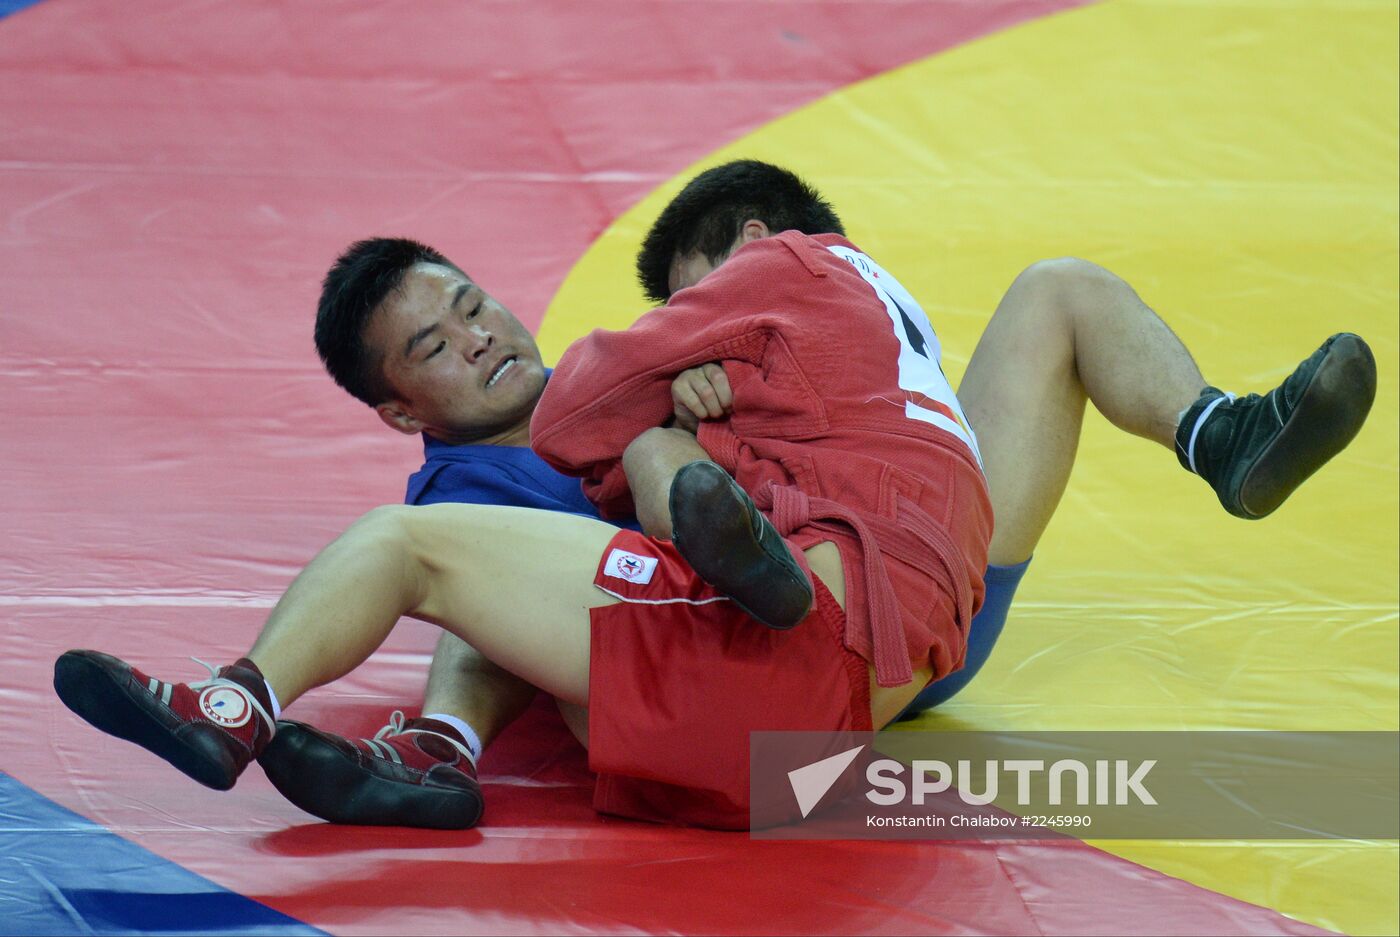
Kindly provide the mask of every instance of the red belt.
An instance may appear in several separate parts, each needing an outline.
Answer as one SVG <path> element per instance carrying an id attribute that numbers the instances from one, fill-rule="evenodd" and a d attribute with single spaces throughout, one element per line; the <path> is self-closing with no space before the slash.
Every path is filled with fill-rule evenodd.
<path id="1" fill-rule="evenodd" d="M 857 512 L 830 499 L 811 497 L 793 486 L 768 485 L 756 494 L 755 504 L 767 513 L 780 534 L 785 537 L 804 526 L 835 533 L 853 532 L 861 548 L 866 602 L 863 608 L 847 608 L 846 645 L 873 662 L 879 687 L 901 686 L 910 682 L 913 676 L 899 606 L 881 555 L 900 560 L 941 583 L 955 598 L 958 629 L 965 635 L 971 618 L 972 595 L 961 553 L 945 531 L 919 506 L 903 496 L 896 496 L 897 519 Z"/>

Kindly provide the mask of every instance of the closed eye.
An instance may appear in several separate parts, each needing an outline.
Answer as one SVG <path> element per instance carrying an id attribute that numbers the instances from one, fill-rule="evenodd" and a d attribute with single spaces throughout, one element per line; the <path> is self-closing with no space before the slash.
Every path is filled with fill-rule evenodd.
<path id="1" fill-rule="evenodd" d="M 423 360 L 426 361 L 432 358 L 445 349 L 447 343 L 444 341 L 440 341 L 433 351 L 426 355 Z"/>

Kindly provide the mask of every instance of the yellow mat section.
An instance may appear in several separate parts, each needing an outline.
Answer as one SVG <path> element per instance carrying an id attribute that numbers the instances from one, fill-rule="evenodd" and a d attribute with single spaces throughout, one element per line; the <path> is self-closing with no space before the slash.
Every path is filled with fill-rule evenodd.
<path id="1" fill-rule="evenodd" d="M 1239 392 L 1262 391 L 1275 384 L 1332 331 L 1363 333 L 1377 353 L 1381 384 L 1372 417 L 1352 447 L 1268 520 L 1248 524 L 1225 515 L 1206 486 L 1181 470 L 1172 455 L 1089 416 L 1074 477 L 1025 581 L 993 659 L 967 691 L 917 724 L 920 728 L 1394 730 L 1400 727 L 1397 681 L 1397 539 L 1397 298 L 1400 294 L 1397 5 L 1392 2 L 1121 2 L 1085 7 L 1020 26 L 843 90 L 712 154 L 622 217 L 575 267 L 545 316 L 540 338 L 548 360 L 593 326 L 624 328 L 645 306 L 631 274 L 639 238 L 666 200 L 699 168 L 743 155 L 778 162 L 808 177 L 835 202 L 853 238 L 921 298 L 945 344 L 945 365 L 955 383 L 1001 294 L 1021 268 L 1042 257 L 1078 254 L 1126 277 L 1191 347 L 1209 381 Z M 1390 843 L 1269 843 L 1097 842 L 1106 850 L 1218 891 L 1347 933 L 1397 933 L 1397 847 Z"/>

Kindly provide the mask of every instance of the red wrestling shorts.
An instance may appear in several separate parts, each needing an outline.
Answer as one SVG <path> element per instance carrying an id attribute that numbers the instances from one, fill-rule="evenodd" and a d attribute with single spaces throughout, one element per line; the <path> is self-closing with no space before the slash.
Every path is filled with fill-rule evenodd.
<path id="1" fill-rule="evenodd" d="M 622 601 L 591 610 L 591 653 L 589 687 L 589 761 L 598 778 L 593 805 L 600 812 L 654 821 L 732 829 L 749 827 L 749 732 L 765 730 L 870 731 L 868 664 L 844 646 L 845 617 L 831 593 L 814 576 L 815 602 L 810 615 L 790 631 L 775 631 L 762 625 L 699 579 L 670 543 L 623 530 L 608 545 L 595 576 L 595 585 Z"/>

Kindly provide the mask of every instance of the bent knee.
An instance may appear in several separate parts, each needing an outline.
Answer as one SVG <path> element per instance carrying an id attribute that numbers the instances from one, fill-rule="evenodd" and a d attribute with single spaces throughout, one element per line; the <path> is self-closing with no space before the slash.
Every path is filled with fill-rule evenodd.
<path id="1" fill-rule="evenodd" d="M 404 529 L 408 513 L 416 509 L 408 505 L 390 504 L 374 508 L 364 514 L 353 523 L 350 530 L 368 534 L 386 536 L 395 535 Z"/>
<path id="2" fill-rule="evenodd" d="M 414 509 L 404 505 L 384 505 L 368 511 L 354 522 L 346 531 L 344 537 L 349 538 L 360 544 L 368 544 L 397 553 L 405 553 L 409 540 L 408 512 Z"/>
<path id="3" fill-rule="evenodd" d="M 390 534 L 399 538 L 406 552 L 422 561 L 435 566 L 434 559 L 448 553 L 466 549 L 477 539 L 489 536 L 501 526 L 501 507 L 463 503 L 438 503 L 427 505 L 401 505 L 375 509 L 384 512 L 385 524 Z"/>
<path id="4" fill-rule="evenodd" d="M 676 445 L 679 433 L 685 432 L 672 427 L 652 427 L 642 432 L 624 448 L 624 461 L 635 461 L 639 459 L 651 459 L 665 452 Z"/>
<path id="5" fill-rule="evenodd" d="M 1087 296 L 1109 289 L 1121 288 L 1123 281 L 1108 270 L 1090 261 L 1075 257 L 1061 257 L 1038 261 L 1024 269 L 1013 284 L 1013 289 L 1035 293 L 1043 302 L 1036 304 L 1042 308 L 1064 309 L 1075 307 Z"/>
<path id="6" fill-rule="evenodd" d="M 372 509 L 355 522 L 350 529 L 360 538 L 373 540 L 379 545 L 405 560 L 422 559 L 436 548 L 432 543 L 438 538 L 437 531 L 462 524 L 461 511 L 466 505 L 451 504 L 421 505 L 385 505 Z"/>

